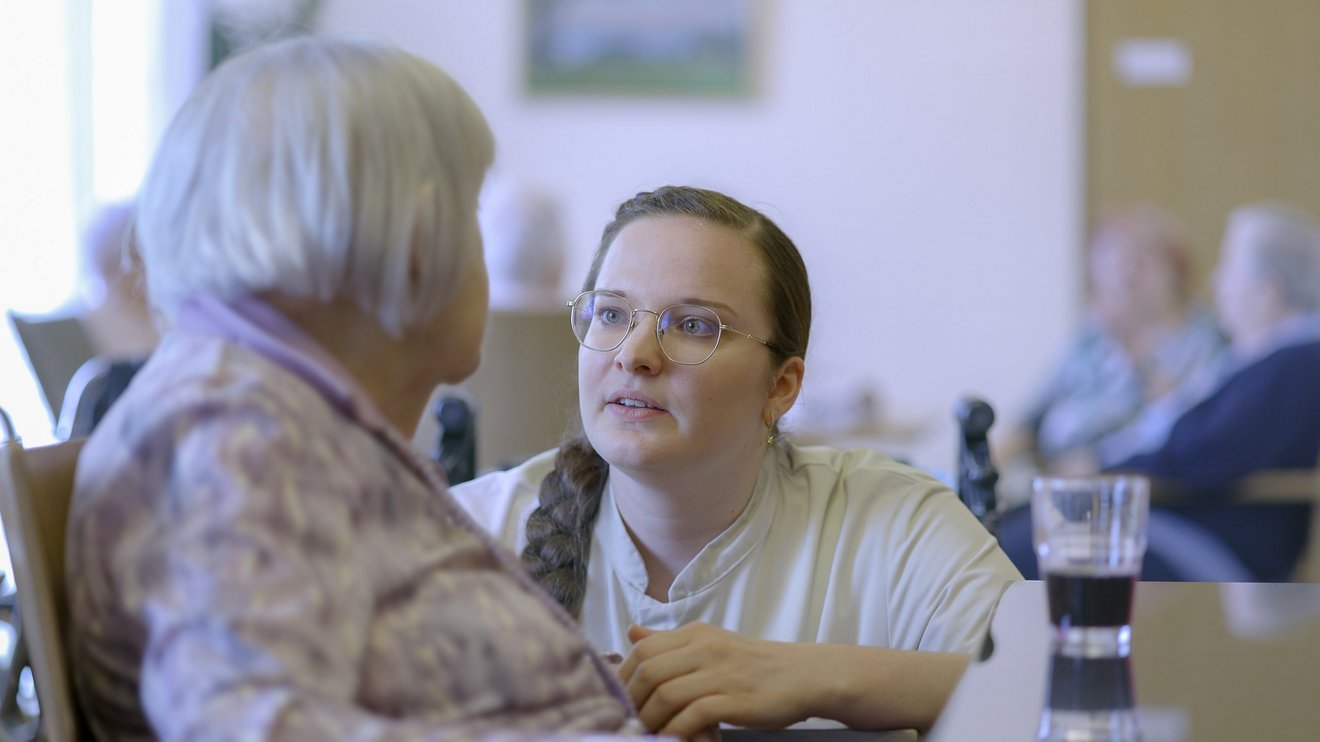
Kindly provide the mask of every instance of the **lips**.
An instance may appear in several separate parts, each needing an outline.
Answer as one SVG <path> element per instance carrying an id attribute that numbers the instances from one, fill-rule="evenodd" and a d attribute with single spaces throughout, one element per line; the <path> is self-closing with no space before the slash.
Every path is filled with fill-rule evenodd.
<path id="1" fill-rule="evenodd" d="M 612 394 L 609 398 L 608 404 L 617 405 L 626 409 L 635 410 L 645 410 L 668 411 L 653 399 L 645 395 L 630 391 L 621 391 Z"/>

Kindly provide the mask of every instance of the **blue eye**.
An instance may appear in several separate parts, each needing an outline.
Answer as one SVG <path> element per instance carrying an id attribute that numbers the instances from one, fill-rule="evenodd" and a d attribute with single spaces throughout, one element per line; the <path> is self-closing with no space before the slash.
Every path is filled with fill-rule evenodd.
<path id="1" fill-rule="evenodd" d="M 704 337 L 717 334 L 719 330 L 718 323 L 709 317 L 693 315 L 687 315 L 679 319 L 674 325 L 678 331 L 685 335 L 696 337 Z"/>
<path id="2" fill-rule="evenodd" d="M 613 325 L 627 320 L 627 314 L 616 307 L 608 306 L 603 306 L 596 310 L 596 320 L 604 325 Z"/>

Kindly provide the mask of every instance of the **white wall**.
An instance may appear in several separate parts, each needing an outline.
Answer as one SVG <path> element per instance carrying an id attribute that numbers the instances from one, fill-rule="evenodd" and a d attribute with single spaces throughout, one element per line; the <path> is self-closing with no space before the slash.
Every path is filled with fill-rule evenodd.
<path id="1" fill-rule="evenodd" d="M 499 145 L 497 172 L 505 179 L 552 189 L 561 197 L 570 252 L 562 292 L 574 294 L 601 229 L 619 201 L 642 189 L 674 181 L 719 188 L 766 211 L 798 244 L 811 272 L 816 310 L 805 400 L 821 406 L 843 389 L 873 388 L 893 419 L 925 425 L 926 435 L 903 452 L 930 466 L 947 467 L 955 451 L 951 407 L 958 396 L 971 391 L 989 398 L 1005 420 L 1019 414 L 1031 390 L 1060 351 L 1076 316 L 1082 174 L 1081 7 L 1070 0 L 762 0 L 760 91 L 748 100 L 528 97 L 522 86 L 522 0 L 328 0 L 321 26 L 328 32 L 368 30 L 438 62 L 467 88 L 490 119 Z"/>

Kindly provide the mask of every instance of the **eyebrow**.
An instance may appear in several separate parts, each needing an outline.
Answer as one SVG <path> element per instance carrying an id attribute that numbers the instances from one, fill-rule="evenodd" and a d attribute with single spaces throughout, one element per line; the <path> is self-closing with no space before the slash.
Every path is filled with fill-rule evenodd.
<path id="1" fill-rule="evenodd" d="M 689 296 L 680 299 L 670 304 L 670 306 L 685 304 L 690 304 L 708 307 L 714 309 L 721 314 L 726 314 L 732 318 L 737 319 L 740 315 L 731 306 L 723 302 L 693 296 Z M 602 291 L 607 291 L 631 300 L 627 292 L 615 289 L 597 287 L 595 290 Z"/>

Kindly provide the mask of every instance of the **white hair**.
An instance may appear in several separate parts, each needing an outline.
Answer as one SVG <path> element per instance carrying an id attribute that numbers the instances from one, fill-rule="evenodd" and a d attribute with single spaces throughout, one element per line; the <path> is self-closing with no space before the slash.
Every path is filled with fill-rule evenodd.
<path id="1" fill-rule="evenodd" d="M 1279 202 L 1261 202 L 1240 207 L 1234 210 L 1229 217 L 1230 226 L 1248 227 L 1251 235 L 1251 259 L 1258 276 L 1276 281 L 1282 289 L 1284 302 L 1293 309 L 1307 311 L 1320 310 L 1320 227 L 1307 211 L 1295 205 Z"/>
<path id="2" fill-rule="evenodd" d="M 136 230 L 152 303 L 168 315 L 189 296 L 208 295 L 230 298 L 266 290 L 297 298 L 352 299 L 394 336 L 432 316 L 451 297 L 472 260 L 482 260 L 475 208 L 481 183 L 493 157 L 493 139 L 485 119 L 463 88 L 433 64 L 381 41 L 357 38 L 303 37 L 262 46 L 227 60 L 199 85 L 167 129 L 141 189 Z M 414 234 L 422 249 L 413 250 Z"/>

